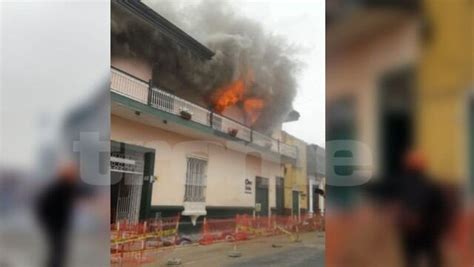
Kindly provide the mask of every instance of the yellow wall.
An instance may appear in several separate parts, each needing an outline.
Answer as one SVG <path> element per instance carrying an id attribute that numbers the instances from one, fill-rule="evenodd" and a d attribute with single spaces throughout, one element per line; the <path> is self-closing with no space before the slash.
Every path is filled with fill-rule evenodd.
<path id="1" fill-rule="evenodd" d="M 298 150 L 296 164 L 285 164 L 286 169 L 286 173 L 284 177 L 284 200 L 285 204 L 284 205 L 286 209 L 292 209 L 292 190 L 300 191 L 300 209 L 308 209 L 308 181 L 306 161 L 306 143 L 299 139 L 284 132 L 282 132 L 283 141 L 284 143 L 296 146 Z"/>
<path id="2" fill-rule="evenodd" d="M 473 45 L 474 29 L 474 6 L 470 0 L 435 1 L 425 0 L 425 10 L 432 33 L 430 39 L 424 43 L 419 68 L 418 93 L 419 99 L 417 117 L 417 144 L 428 156 L 431 173 L 444 180 L 459 181 L 467 176 L 468 163 L 467 138 L 467 120 L 466 116 L 467 92 L 474 88 L 473 77 L 474 49 Z"/>

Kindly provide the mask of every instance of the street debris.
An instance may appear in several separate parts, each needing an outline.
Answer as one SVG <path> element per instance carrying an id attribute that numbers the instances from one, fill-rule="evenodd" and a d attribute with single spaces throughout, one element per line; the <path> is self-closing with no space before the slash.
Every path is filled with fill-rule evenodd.
<path id="1" fill-rule="evenodd" d="M 167 263 L 168 266 L 172 266 L 181 265 L 182 262 L 181 259 L 177 258 L 172 258 L 168 260 Z"/>
<path id="2" fill-rule="evenodd" d="M 231 250 L 228 254 L 229 257 L 241 257 L 242 255 L 242 253 L 241 252 L 237 250 L 237 246 L 235 245 L 234 244 L 233 250 Z"/>

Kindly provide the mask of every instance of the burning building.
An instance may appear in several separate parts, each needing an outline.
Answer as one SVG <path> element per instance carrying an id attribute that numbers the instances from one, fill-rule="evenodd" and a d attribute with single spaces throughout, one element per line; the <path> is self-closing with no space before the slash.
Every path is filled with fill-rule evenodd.
<path id="1" fill-rule="evenodd" d="M 283 141 L 288 144 L 294 145 L 297 149 L 298 154 L 295 163 L 285 163 L 284 166 L 284 200 L 285 214 L 296 216 L 300 216 L 307 213 L 309 201 L 308 194 L 308 183 L 309 181 L 307 173 L 308 166 L 307 163 L 307 153 L 306 148 L 307 144 L 302 140 L 285 132 L 282 132 Z"/>
<path id="2" fill-rule="evenodd" d="M 282 203 L 283 195 L 277 190 L 285 163 L 294 163 L 297 158 L 297 148 L 281 141 L 281 126 L 289 114 L 296 115 L 291 106 L 294 95 L 295 82 L 291 73 L 296 67 L 277 45 L 271 42 L 271 46 L 256 48 L 243 37 L 233 34 L 218 33 L 209 37 L 204 45 L 140 1 L 120 1 L 112 3 L 111 138 L 112 142 L 111 163 L 111 178 L 113 183 L 111 191 L 112 221 L 125 219 L 133 222 L 152 217 L 181 215 L 190 217 L 194 223 L 203 216 L 220 217 L 243 213 L 266 216 L 279 209 L 277 203 Z"/>
<path id="3" fill-rule="evenodd" d="M 308 202 L 308 213 L 316 213 L 316 214 L 325 212 L 324 197 L 326 183 L 325 160 L 325 149 L 315 144 L 308 144 L 306 150 L 307 165 L 308 185 L 308 193 L 309 197 Z"/>

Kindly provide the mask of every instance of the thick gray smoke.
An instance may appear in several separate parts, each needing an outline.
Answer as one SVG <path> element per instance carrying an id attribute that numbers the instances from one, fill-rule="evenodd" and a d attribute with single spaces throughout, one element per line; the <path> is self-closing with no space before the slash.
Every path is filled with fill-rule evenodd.
<path id="1" fill-rule="evenodd" d="M 268 132 L 281 123 L 292 109 L 292 102 L 296 93 L 297 82 L 295 76 L 301 66 L 296 56 L 296 49 L 285 40 L 272 34 L 265 32 L 259 23 L 249 18 L 241 16 L 235 13 L 236 8 L 226 1 L 185 1 L 181 2 L 160 0 L 144 2 L 150 7 L 208 47 L 215 53 L 211 60 L 201 59 L 161 34 L 145 23 L 117 8 L 112 8 L 112 53 L 143 58 L 153 64 L 153 80 L 158 86 L 171 89 L 177 92 L 181 90 L 201 90 L 205 102 L 212 108 L 213 104 L 212 97 L 218 89 L 238 78 L 253 76 L 252 83 L 247 83 L 244 98 L 258 98 L 264 100 L 264 106 L 253 126 L 257 130 Z"/>

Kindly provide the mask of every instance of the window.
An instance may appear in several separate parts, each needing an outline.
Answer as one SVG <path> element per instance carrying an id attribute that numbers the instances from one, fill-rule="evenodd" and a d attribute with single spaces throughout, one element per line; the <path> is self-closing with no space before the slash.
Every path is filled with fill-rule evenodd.
<path id="1" fill-rule="evenodd" d="M 188 157 L 187 162 L 186 183 L 185 188 L 185 197 L 184 201 L 197 202 L 204 202 L 205 200 L 206 177 L 206 173 L 207 161 L 201 159 Z"/>

